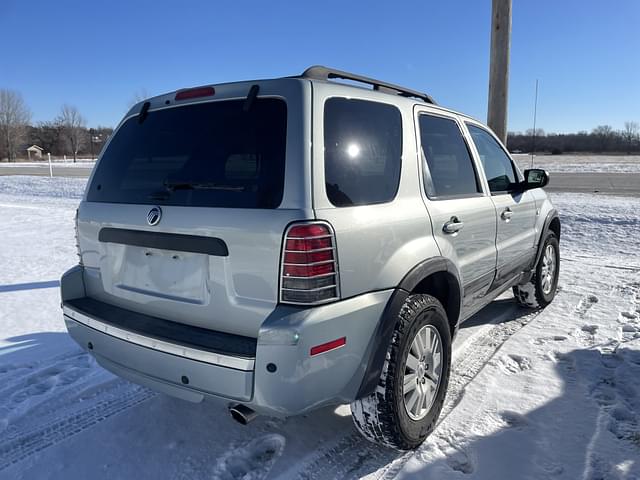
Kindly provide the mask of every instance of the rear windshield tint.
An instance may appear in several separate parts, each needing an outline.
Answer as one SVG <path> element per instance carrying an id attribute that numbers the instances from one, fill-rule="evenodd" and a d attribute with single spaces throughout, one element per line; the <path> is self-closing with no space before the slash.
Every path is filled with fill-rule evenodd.
<path id="1" fill-rule="evenodd" d="M 233 208 L 276 208 L 281 202 L 283 194 L 286 140 L 286 103 L 279 99 L 256 99 L 248 112 L 243 110 L 245 100 L 231 100 L 197 104 L 150 112 L 143 123 L 139 123 L 137 116 L 127 120 L 117 132 L 104 153 L 93 178 L 87 196 L 88 201 L 97 202 L 152 204 Z"/>

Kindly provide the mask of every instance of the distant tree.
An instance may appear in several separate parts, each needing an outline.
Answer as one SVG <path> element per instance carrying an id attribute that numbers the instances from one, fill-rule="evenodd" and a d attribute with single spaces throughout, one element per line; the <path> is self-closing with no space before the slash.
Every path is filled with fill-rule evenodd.
<path id="1" fill-rule="evenodd" d="M 30 135 L 30 141 L 42 147 L 45 151 L 56 155 L 60 149 L 63 138 L 63 129 L 61 123 L 54 121 L 48 121 L 46 122 L 39 122 L 36 126 L 31 128 Z"/>
<path id="2" fill-rule="evenodd" d="M 6 89 L 0 89 L 0 135 L 5 154 L 9 161 L 15 160 L 18 148 L 25 137 L 27 126 L 30 121 L 31 115 L 30 111 L 19 92 Z"/>
<path id="3" fill-rule="evenodd" d="M 608 148 L 614 135 L 614 129 L 609 125 L 600 125 L 593 129 L 592 134 L 595 137 L 598 151 L 603 152 Z"/>
<path id="4" fill-rule="evenodd" d="M 86 138 L 87 134 L 85 126 L 86 126 L 86 120 L 75 106 L 65 104 L 62 106 L 60 114 L 56 121 L 61 127 L 64 135 L 69 143 L 73 154 L 73 158 L 74 164 L 77 160 L 77 154 L 86 142 Z"/>
<path id="5" fill-rule="evenodd" d="M 618 131 L 607 125 L 602 125 L 592 130 L 592 132 L 580 131 L 576 133 L 545 133 L 541 129 L 536 131 L 535 150 L 539 152 L 561 153 L 570 152 L 626 152 L 630 149 L 637 149 L 640 145 L 640 126 L 626 125 L 625 130 Z M 512 151 L 531 152 L 533 148 L 533 133 L 531 129 L 523 133 L 519 132 L 509 132 L 508 148 Z"/>
<path id="6" fill-rule="evenodd" d="M 639 138 L 640 126 L 637 122 L 632 121 L 628 121 L 624 123 L 624 129 L 622 132 L 622 136 L 627 146 L 627 153 L 631 153 L 633 145 Z"/>
<path id="7" fill-rule="evenodd" d="M 540 128 L 536 128 L 534 133 L 534 130 L 535 129 L 527 129 L 525 133 L 525 135 L 530 136 L 534 136 L 535 133 L 536 138 L 537 137 L 543 137 L 545 136 L 545 132 L 544 129 Z"/>

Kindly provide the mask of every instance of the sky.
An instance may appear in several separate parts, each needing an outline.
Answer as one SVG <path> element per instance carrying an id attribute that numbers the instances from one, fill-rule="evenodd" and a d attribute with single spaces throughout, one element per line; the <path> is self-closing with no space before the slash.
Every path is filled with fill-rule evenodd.
<path id="1" fill-rule="evenodd" d="M 0 87 L 19 91 L 32 111 L 34 122 L 54 119 L 63 103 L 76 105 L 91 126 L 116 126 L 137 95 L 144 93 L 150 96 L 190 86 L 239 80 L 297 75 L 310 65 L 323 64 L 400 84 L 431 94 L 438 103 L 486 121 L 489 61 L 491 0 L 353 1 L 220 1 L 208 0 L 157 1 L 0 0 L 0 31 L 4 40 L 0 60 Z M 640 0 L 513 0 L 513 9 L 508 122 L 509 131 L 524 131 L 532 127 L 536 78 L 539 82 L 537 126 L 548 132 L 576 132 L 607 123 L 620 130 L 626 120 L 640 121 Z"/>

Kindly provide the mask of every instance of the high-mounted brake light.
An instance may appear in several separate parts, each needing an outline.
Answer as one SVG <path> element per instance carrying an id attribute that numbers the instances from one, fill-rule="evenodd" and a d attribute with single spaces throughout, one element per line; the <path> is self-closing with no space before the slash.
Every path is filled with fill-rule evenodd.
<path id="1" fill-rule="evenodd" d="M 302 304 L 316 304 L 325 303 L 339 298 L 338 266 L 334 234 L 329 225 L 324 223 L 307 223 L 291 225 L 285 234 L 283 242 L 281 277 L 280 300 L 285 303 Z"/>
<path id="2" fill-rule="evenodd" d="M 208 86 L 203 87 L 199 87 L 188 89 L 182 90 L 176 93 L 175 100 L 181 100 L 190 99 L 209 96 L 213 96 L 215 93 L 215 88 Z"/>

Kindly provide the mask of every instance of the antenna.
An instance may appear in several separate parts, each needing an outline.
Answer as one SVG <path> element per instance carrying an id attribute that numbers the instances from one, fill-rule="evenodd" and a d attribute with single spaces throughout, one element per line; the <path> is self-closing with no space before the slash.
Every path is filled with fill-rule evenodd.
<path id="1" fill-rule="evenodd" d="M 538 90 L 538 79 L 536 79 L 535 88 L 534 112 L 533 121 L 532 147 L 531 158 L 531 168 L 533 168 L 535 152 L 536 129 L 537 112 Z"/>

